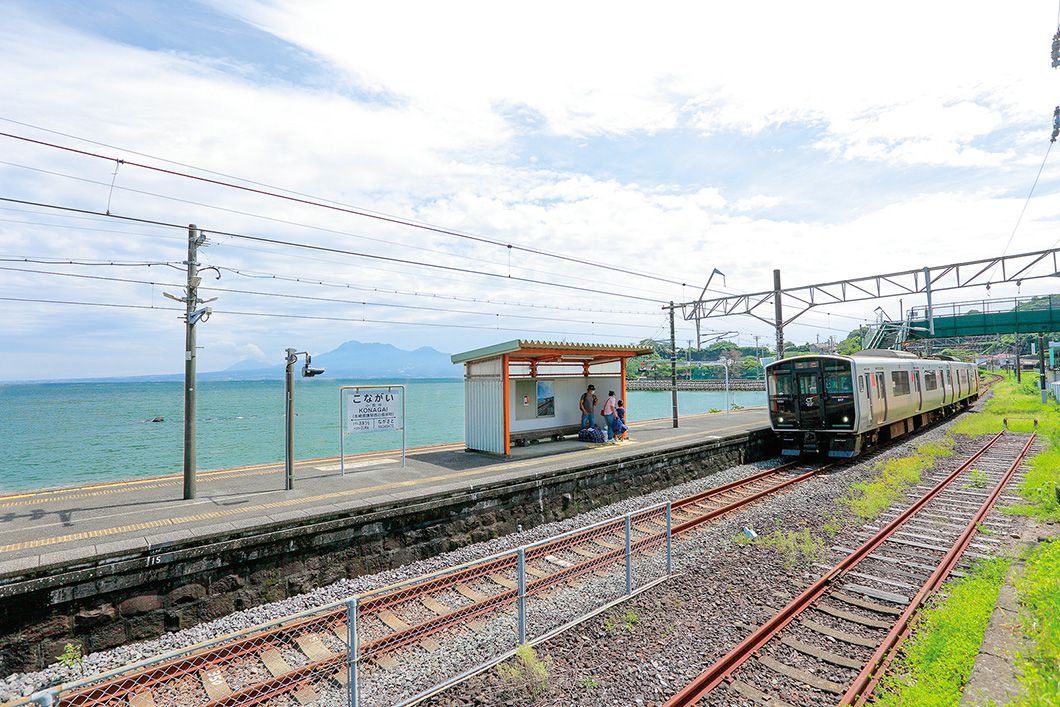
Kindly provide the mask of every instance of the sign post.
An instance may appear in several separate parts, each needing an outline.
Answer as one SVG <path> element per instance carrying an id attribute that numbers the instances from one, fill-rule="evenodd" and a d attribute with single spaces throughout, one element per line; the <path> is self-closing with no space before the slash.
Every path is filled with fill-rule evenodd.
<path id="1" fill-rule="evenodd" d="M 361 385 L 361 386 L 340 386 L 340 475 L 345 476 L 344 440 L 347 433 L 390 431 L 402 431 L 402 468 L 406 462 L 405 403 L 405 385 Z"/>

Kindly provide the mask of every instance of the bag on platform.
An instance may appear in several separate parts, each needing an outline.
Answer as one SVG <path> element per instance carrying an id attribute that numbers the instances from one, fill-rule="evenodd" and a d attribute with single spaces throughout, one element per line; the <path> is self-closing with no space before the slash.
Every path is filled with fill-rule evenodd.
<path id="1" fill-rule="evenodd" d="M 606 435 L 604 431 L 596 428 L 587 428 L 579 431 L 578 436 L 579 440 L 585 442 L 598 443 L 602 443 L 606 442 Z"/>

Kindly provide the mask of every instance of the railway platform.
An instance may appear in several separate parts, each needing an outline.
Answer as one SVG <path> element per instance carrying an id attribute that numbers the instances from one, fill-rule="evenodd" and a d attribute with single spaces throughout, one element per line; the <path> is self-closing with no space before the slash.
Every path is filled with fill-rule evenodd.
<path id="1" fill-rule="evenodd" d="M 88 650 L 98 650 L 183 627 L 349 577 L 384 569 L 545 522 L 776 453 L 764 407 L 731 412 L 685 416 L 676 430 L 668 419 L 633 422 L 630 440 L 618 445 L 587 445 L 570 441 L 515 447 L 508 458 L 465 452 L 463 443 L 411 449 L 402 468 L 400 450 L 346 456 L 346 476 L 340 476 L 338 458 L 305 460 L 296 464 L 294 489 L 285 492 L 282 463 L 203 472 L 198 475 L 198 499 L 183 501 L 181 474 L 0 495 L 0 599 L 9 610 L 0 625 L 0 667 L 8 672 L 46 665 L 68 640 L 81 640 Z M 47 639 L 27 642 L 25 636 L 44 633 Z"/>
<path id="2" fill-rule="evenodd" d="M 465 451 L 461 443 L 409 449 L 405 468 L 400 467 L 400 450 L 346 456 L 346 476 L 340 476 L 338 457 L 301 461 L 296 464 L 294 490 L 285 492 L 283 463 L 201 472 L 198 476 L 199 497 L 189 501 L 182 500 L 182 476 L 174 475 L 0 495 L 0 576 L 73 558 L 81 559 L 114 551 L 146 550 L 194 538 L 197 534 L 251 528 L 256 524 L 281 522 L 336 510 L 362 510 L 380 502 L 402 501 L 444 490 L 470 489 L 483 482 L 553 473 L 590 461 L 615 461 L 695 441 L 743 435 L 769 426 L 763 407 L 722 414 L 684 416 L 676 430 L 667 419 L 631 423 L 631 440 L 618 445 L 602 446 L 569 441 L 514 447 L 508 460 Z"/>

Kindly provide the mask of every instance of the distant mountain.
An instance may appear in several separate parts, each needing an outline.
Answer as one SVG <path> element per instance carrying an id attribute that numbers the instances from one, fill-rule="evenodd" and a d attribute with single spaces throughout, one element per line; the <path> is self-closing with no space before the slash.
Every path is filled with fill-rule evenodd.
<path id="1" fill-rule="evenodd" d="M 427 346 L 410 351 L 387 344 L 377 343 L 365 343 L 351 340 L 344 343 L 334 350 L 313 356 L 313 365 L 325 368 L 327 376 L 353 378 L 435 378 L 458 377 L 462 375 L 461 368 L 452 364 L 449 355 Z M 254 359 L 246 359 L 230 366 L 217 374 L 229 379 L 274 377 L 283 372 L 283 363 L 271 364 L 265 361 Z"/>
<path id="2" fill-rule="evenodd" d="M 451 363 L 450 355 L 427 346 L 410 351 L 387 344 L 347 341 L 332 351 L 313 356 L 313 366 L 325 368 L 326 377 L 357 378 L 454 378 L 462 376 L 462 367 Z M 221 371 L 199 372 L 197 379 L 207 381 L 282 379 L 284 370 L 281 352 L 278 363 L 257 359 L 244 359 Z M 184 380 L 181 373 L 136 376 L 22 381 L 17 383 L 88 382 L 163 382 Z"/>

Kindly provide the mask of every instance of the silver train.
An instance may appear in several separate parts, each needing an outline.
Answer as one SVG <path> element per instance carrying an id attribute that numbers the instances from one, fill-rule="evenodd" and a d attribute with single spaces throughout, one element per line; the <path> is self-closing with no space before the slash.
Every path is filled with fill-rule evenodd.
<path id="1" fill-rule="evenodd" d="M 976 366 L 944 357 L 920 358 L 910 353 L 888 350 L 866 350 L 850 356 L 824 355 L 800 356 L 773 362 L 765 366 L 771 427 L 780 439 L 782 454 L 790 456 L 821 454 L 831 457 L 852 457 L 875 444 L 904 435 L 965 408 L 979 398 L 980 382 Z"/>

